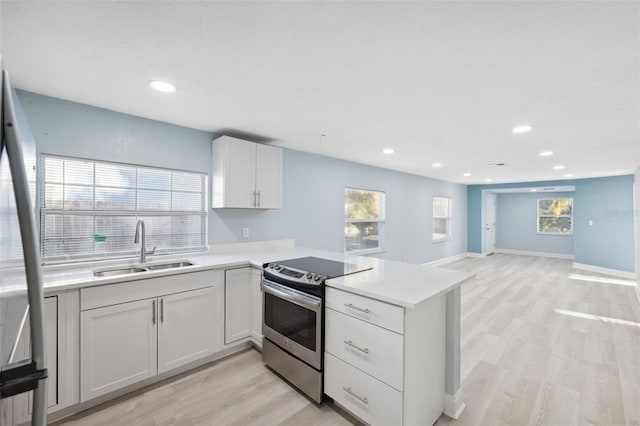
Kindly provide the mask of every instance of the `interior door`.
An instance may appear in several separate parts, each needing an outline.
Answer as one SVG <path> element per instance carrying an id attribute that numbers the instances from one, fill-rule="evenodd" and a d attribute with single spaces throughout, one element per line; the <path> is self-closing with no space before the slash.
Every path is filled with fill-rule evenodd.
<path id="1" fill-rule="evenodd" d="M 496 229 L 496 193 L 486 193 L 485 210 L 485 227 L 484 231 L 485 235 L 485 241 L 484 254 L 489 255 L 495 253 Z"/>

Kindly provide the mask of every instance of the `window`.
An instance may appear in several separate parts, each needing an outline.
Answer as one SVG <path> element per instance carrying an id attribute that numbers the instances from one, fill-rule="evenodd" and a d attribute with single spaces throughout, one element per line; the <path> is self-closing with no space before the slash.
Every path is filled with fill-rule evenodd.
<path id="1" fill-rule="evenodd" d="M 132 256 L 139 253 L 140 245 L 133 242 L 137 220 L 145 220 L 146 244 L 149 249 L 157 246 L 157 253 L 166 253 L 204 250 L 206 246 L 207 227 L 206 174 L 131 165 L 42 155 L 40 226 L 41 255 L 44 261 L 71 260 Z"/>
<path id="2" fill-rule="evenodd" d="M 538 199 L 537 218 L 537 232 L 545 234 L 572 234 L 572 198 L 552 198 L 550 199 Z"/>
<path id="3" fill-rule="evenodd" d="M 451 220 L 451 198 L 445 197 L 433 197 L 433 241 L 443 241 L 449 239 L 451 230 L 450 228 Z"/>
<path id="4" fill-rule="evenodd" d="M 347 252 L 359 252 L 380 250 L 383 246 L 383 231 L 385 215 L 385 195 L 383 192 L 345 188 L 345 227 L 344 231 L 345 243 L 345 248 Z"/>

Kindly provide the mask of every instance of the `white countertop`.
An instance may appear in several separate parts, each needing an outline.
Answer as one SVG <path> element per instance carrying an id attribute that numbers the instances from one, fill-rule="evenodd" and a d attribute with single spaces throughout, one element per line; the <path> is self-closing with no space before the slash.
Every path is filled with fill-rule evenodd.
<path id="1" fill-rule="evenodd" d="M 313 256 L 351 263 L 374 268 L 369 270 L 342 277 L 327 280 L 326 285 L 336 288 L 408 308 L 413 308 L 420 303 L 434 296 L 447 292 L 473 277 L 471 273 L 449 270 L 437 267 L 425 266 L 352 255 L 294 246 L 291 239 L 270 242 L 252 243 L 244 243 L 215 246 L 207 253 L 164 256 L 156 256 L 149 259 L 146 264 L 163 263 L 180 260 L 188 260 L 195 265 L 178 268 L 144 272 L 108 277 L 94 277 L 93 271 L 98 270 L 139 265 L 137 259 L 103 262 L 96 262 L 75 266 L 56 266 L 44 268 L 43 275 L 45 295 L 72 289 L 166 276 L 199 271 L 234 267 L 251 266 L 261 267 L 263 263 L 307 256 Z"/>

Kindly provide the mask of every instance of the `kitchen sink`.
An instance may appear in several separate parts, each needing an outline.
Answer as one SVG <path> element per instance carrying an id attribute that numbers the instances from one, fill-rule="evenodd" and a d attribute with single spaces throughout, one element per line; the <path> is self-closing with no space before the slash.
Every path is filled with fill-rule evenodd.
<path id="1" fill-rule="evenodd" d="M 94 276 L 99 277 L 107 277 L 119 275 L 123 275 L 127 274 L 143 272 L 147 271 L 147 268 L 135 267 L 128 268 L 123 268 L 107 270 L 94 271 Z"/>
<path id="2" fill-rule="evenodd" d="M 155 264 L 146 266 L 147 269 L 152 271 L 155 270 L 159 270 L 166 269 L 183 267 L 187 266 L 191 266 L 194 264 L 193 263 L 186 261 L 178 261 L 180 262 L 176 262 L 161 264 Z"/>
<path id="3" fill-rule="evenodd" d="M 188 261 L 176 261 L 167 263 L 159 264 L 153 264 L 135 267 L 120 268 L 114 269 L 93 271 L 93 275 L 97 277 L 108 277 L 120 275 L 124 275 L 142 272 L 168 269 L 184 267 L 193 265 L 193 263 Z"/>

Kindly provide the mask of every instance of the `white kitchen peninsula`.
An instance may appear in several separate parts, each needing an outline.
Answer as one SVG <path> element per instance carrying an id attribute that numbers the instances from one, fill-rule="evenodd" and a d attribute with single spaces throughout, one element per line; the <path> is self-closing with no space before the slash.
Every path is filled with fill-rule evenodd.
<path id="1" fill-rule="evenodd" d="M 193 277 L 202 271 L 210 271 L 213 275 L 200 287 L 213 289 L 210 318 L 215 318 L 215 328 L 210 332 L 215 340 L 200 360 L 137 382 L 118 390 L 94 397 L 85 392 L 79 362 L 64 364 L 64 375 L 57 384 L 60 403 L 51 418 L 57 419 L 91 407 L 129 392 L 247 347 L 260 344 L 260 333 L 250 320 L 250 330 L 237 334 L 243 337 L 232 343 L 225 343 L 225 271 L 239 268 L 252 267 L 257 271 L 264 263 L 305 256 L 313 256 L 365 266 L 373 269 L 327 281 L 327 319 L 325 365 L 325 392 L 338 403 L 358 417 L 370 423 L 383 423 L 388 419 L 395 424 L 433 423 L 442 412 L 454 417 L 459 415 L 463 406 L 459 390 L 460 312 L 459 286 L 474 275 L 470 273 L 298 247 L 291 240 L 231 244 L 211 247 L 207 253 L 149 258 L 148 263 L 187 259 L 194 265 L 108 277 L 94 277 L 93 270 L 137 264 L 135 260 L 86 265 L 45 268 L 45 293 L 69 301 L 59 321 L 67 340 L 58 344 L 65 349 L 64 358 L 77 361 L 82 358 L 82 348 L 87 346 L 79 319 L 93 308 L 80 303 L 80 296 L 88 291 L 116 295 L 127 300 L 127 292 L 138 301 L 140 288 L 156 291 L 145 298 L 160 307 L 174 287 L 183 287 L 181 275 Z M 257 295 L 246 296 L 245 319 L 255 317 Z M 353 347 L 363 344 L 354 337 L 332 334 L 334 330 L 369 339 L 362 348 L 367 350 L 361 354 Z M 164 290 L 153 284 L 161 277 L 170 277 Z M 353 380 L 348 385 L 331 380 L 336 378 Z M 163 319 L 152 314 L 147 313 L 151 322 Z M 243 277 L 255 281 L 250 269 Z M 361 396 L 362 389 L 371 389 L 374 393 Z M 258 292 L 258 285 L 250 285 L 251 292 Z M 384 414 L 381 418 L 376 412 L 381 408 Z M 344 348 L 344 341 L 350 341 L 349 348 Z M 234 286 L 234 280 L 228 280 L 227 285 Z M 356 403 L 366 406 L 363 411 Z"/>

